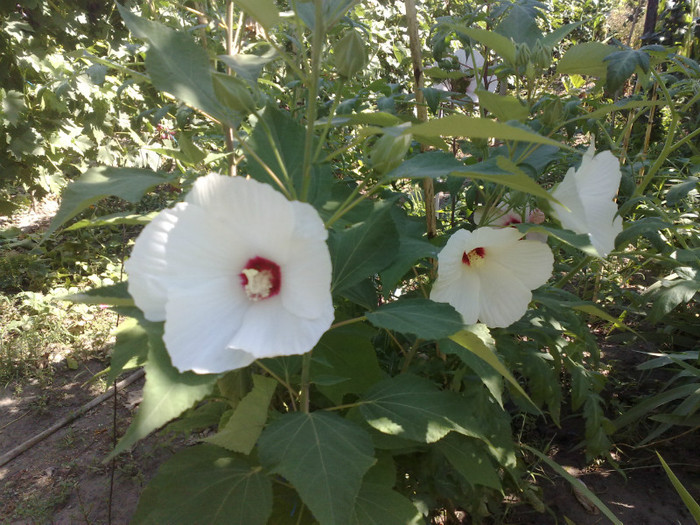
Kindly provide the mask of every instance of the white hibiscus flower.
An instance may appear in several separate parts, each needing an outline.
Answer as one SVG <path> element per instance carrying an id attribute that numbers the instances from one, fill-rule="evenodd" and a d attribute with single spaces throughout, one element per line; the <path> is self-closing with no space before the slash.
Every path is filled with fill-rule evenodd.
<path id="1" fill-rule="evenodd" d="M 551 277 L 553 266 L 553 255 L 548 245 L 537 241 L 521 240 L 522 234 L 514 228 L 481 227 L 473 231 L 461 230 L 452 235 L 438 256 L 438 276 L 433 286 L 430 297 L 433 301 L 450 303 L 462 316 L 465 324 L 473 324 L 480 321 L 490 327 L 505 327 L 522 318 L 532 297 L 532 290 L 544 284 Z"/>
<path id="2" fill-rule="evenodd" d="M 552 202 L 553 213 L 564 227 L 580 234 L 586 234 L 600 257 L 606 257 L 614 248 L 615 237 L 622 231 L 622 218 L 616 215 L 618 208 L 614 200 L 620 184 L 621 173 L 618 159 L 608 150 L 596 155 L 593 143 L 584 155 L 581 166 L 577 169 L 570 168 L 562 181 L 551 193 L 563 206 Z"/>
<path id="3" fill-rule="evenodd" d="M 326 243 L 327 231 L 315 209 L 308 204 L 289 200 L 268 185 L 253 180 L 210 174 L 197 180 L 184 202 L 162 212 L 145 228 L 137 239 L 130 258 L 125 264 L 129 291 L 148 321 L 165 321 L 164 341 L 174 366 L 181 371 L 192 370 L 198 373 L 218 373 L 247 366 L 259 358 L 306 353 L 312 349 L 333 321 L 334 313 L 330 291 L 331 279 L 331 260 Z"/>

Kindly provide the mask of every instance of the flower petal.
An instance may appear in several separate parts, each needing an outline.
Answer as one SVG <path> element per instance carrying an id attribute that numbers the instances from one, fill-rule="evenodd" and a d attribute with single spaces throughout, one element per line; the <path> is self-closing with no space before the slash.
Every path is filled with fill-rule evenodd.
<path id="1" fill-rule="evenodd" d="M 497 264 L 484 264 L 480 273 L 480 281 L 481 287 L 479 320 L 490 327 L 506 327 L 519 319 L 525 314 L 532 296 L 531 292 L 518 278 L 503 267 Z"/>
<path id="2" fill-rule="evenodd" d="M 198 373 L 217 373 L 246 366 L 256 358 L 244 353 L 227 349 L 228 344 L 242 323 L 250 303 L 241 289 L 236 277 L 227 278 L 209 279 L 187 289 L 177 289 L 170 292 L 166 308 L 167 319 L 165 325 L 164 341 L 174 366 L 181 371 L 192 370 Z"/>
<path id="3" fill-rule="evenodd" d="M 297 242 L 291 249 L 288 258 L 281 267 L 282 279 L 282 286 L 280 293 L 283 306 L 286 310 L 306 319 L 314 319 L 328 314 L 329 309 L 332 317 L 333 306 L 330 291 L 331 287 L 332 267 L 329 251 L 324 241 Z"/>
<path id="4" fill-rule="evenodd" d="M 258 358 L 302 354 L 311 350 L 330 326 L 333 320 L 333 309 L 324 311 L 322 316 L 312 319 L 302 318 L 282 307 L 281 301 L 277 297 L 254 303 L 246 312 L 240 328 L 235 334 L 228 344 L 229 348 L 242 349 L 254 355 Z"/>
<path id="5" fill-rule="evenodd" d="M 487 253 L 487 264 L 491 265 L 496 264 L 503 268 L 507 273 L 515 277 L 529 290 L 535 289 L 547 282 L 552 274 L 554 258 L 551 250 L 547 244 L 538 241 L 528 240 L 520 240 L 509 245 L 492 247 Z"/>
<path id="6" fill-rule="evenodd" d="M 475 324 L 479 317 L 479 312 L 480 298 L 482 293 L 479 276 L 474 272 L 467 270 L 463 270 L 457 273 L 445 275 L 442 271 L 442 267 L 439 267 L 439 274 L 434 284 L 430 294 L 430 299 L 437 302 L 443 302 L 448 303 L 454 307 L 461 315 L 465 324 Z"/>
<path id="7" fill-rule="evenodd" d="M 145 318 L 151 321 L 161 321 L 165 319 L 165 306 L 167 298 L 167 290 L 164 275 L 167 267 L 166 248 L 169 234 L 177 222 L 186 205 L 182 204 L 171 210 L 163 210 L 144 228 L 135 243 L 130 258 L 124 263 L 124 268 L 128 276 L 128 291 L 134 299 L 135 303 L 144 313 Z"/>

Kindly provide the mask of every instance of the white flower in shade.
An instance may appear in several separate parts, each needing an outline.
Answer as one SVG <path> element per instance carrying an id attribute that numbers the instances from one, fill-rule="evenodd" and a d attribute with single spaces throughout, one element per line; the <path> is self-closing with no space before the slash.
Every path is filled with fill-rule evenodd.
<path id="1" fill-rule="evenodd" d="M 312 349 L 333 321 L 334 313 L 330 291 L 331 279 L 331 261 L 326 243 L 327 231 L 315 209 L 309 204 L 288 200 L 269 185 L 248 179 L 210 174 L 197 180 L 184 202 L 161 212 L 141 233 L 125 266 L 129 291 L 148 321 L 165 321 L 164 341 L 174 366 L 181 371 L 192 370 L 198 373 L 217 373 L 246 366 L 259 358 L 306 353 Z"/>
<path id="2" fill-rule="evenodd" d="M 482 227 L 473 231 L 461 230 L 452 235 L 438 256 L 438 276 L 433 286 L 430 297 L 433 301 L 450 303 L 462 316 L 465 324 L 473 324 L 480 321 L 490 327 L 505 327 L 522 318 L 532 297 L 531 291 L 546 283 L 551 276 L 553 265 L 553 255 L 548 245 L 537 241 L 521 240 L 522 234 L 514 228 L 502 228 Z"/>
<path id="3" fill-rule="evenodd" d="M 552 202 L 553 212 L 564 228 L 569 229 L 580 234 L 586 234 L 600 257 L 606 257 L 614 248 L 615 237 L 622 231 L 622 219 L 617 214 L 617 204 L 613 201 L 620 185 L 621 173 L 618 159 L 608 150 L 595 155 L 594 143 L 590 147 L 584 155 L 581 165 L 578 169 L 570 168 L 562 181 L 552 192 L 552 196 L 566 207 Z"/>
<path id="4" fill-rule="evenodd" d="M 483 74 L 485 61 L 483 55 L 477 50 L 472 51 L 476 64 L 476 68 L 472 59 L 472 52 L 468 56 L 465 50 L 460 48 L 453 51 L 452 55 L 459 65 L 460 72 L 472 75 L 468 82 L 464 93 L 476 103 L 480 101 L 475 89 L 487 90 L 490 92 L 495 92 L 499 81 L 495 75 L 487 75 L 484 79 Z M 454 93 L 456 86 L 460 82 L 447 79 L 443 81 L 435 84 L 432 87 L 441 91 L 450 91 Z M 477 75 L 480 79 L 476 80 Z"/>

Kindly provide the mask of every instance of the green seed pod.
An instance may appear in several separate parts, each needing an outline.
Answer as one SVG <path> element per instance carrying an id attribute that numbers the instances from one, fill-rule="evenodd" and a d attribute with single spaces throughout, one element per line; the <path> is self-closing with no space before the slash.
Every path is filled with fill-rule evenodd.
<path id="1" fill-rule="evenodd" d="M 333 49 L 336 69 L 341 76 L 349 78 L 365 67 L 368 61 L 368 53 L 363 39 L 356 30 L 351 30 L 344 35 L 336 44 Z"/>
<path id="2" fill-rule="evenodd" d="M 391 128 L 386 128 L 384 135 L 377 140 L 369 155 L 370 164 L 375 171 L 379 174 L 383 174 L 388 172 L 395 168 L 403 161 L 412 141 L 412 135 L 409 133 L 403 133 L 403 129 L 408 123 L 405 125 L 398 126 Z"/>
<path id="3" fill-rule="evenodd" d="M 529 47 L 526 43 L 516 44 L 515 60 L 515 64 L 517 68 L 525 68 L 530 61 L 531 51 Z"/>
<path id="4" fill-rule="evenodd" d="M 548 46 L 544 45 L 541 41 L 537 40 L 534 47 L 531 51 L 531 59 L 535 66 L 542 69 L 546 69 L 550 66 L 552 59 L 552 49 Z"/>

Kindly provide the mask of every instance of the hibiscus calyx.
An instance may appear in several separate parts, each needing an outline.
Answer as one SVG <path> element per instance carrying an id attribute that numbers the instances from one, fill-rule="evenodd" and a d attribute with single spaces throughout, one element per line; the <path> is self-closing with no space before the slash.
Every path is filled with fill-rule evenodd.
<path id="1" fill-rule="evenodd" d="M 274 262 L 262 257 L 254 257 L 249 260 L 240 274 L 241 282 L 248 298 L 253 301 L 257 301 L 277 295 L 279 293 L 281 285 L 281 274 L 279 266 Z"/>

